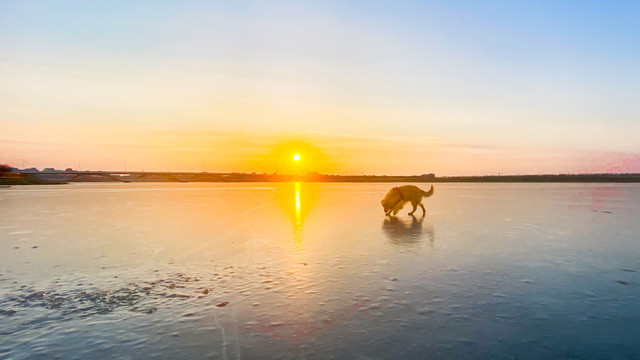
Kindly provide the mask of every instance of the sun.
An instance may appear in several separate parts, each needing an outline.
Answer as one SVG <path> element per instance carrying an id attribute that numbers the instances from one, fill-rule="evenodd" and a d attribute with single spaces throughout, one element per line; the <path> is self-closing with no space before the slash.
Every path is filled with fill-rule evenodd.
<path id="1" fill-rule="evenodd" d="M 293 157 L 294 161 L 299 161 L 301 160 L 301 156 L 299 154 L 295 154 Z"/>

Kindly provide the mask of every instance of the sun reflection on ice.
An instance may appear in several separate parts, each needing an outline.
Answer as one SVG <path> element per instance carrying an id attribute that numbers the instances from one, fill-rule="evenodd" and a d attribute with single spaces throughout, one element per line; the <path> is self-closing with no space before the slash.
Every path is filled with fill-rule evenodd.
<path id="1" fill-rule="evenodd" d="M 295 182 L 295 215 L 294 232 L 294 236 L 293 240 L 294 244 L 301 244 L 303 240 L 302 221 L 301 211 L 300 192 L 301 187 L 300 182 Z"/>
<path id="2" fill-rule="evenodd" d="M 316 184 L 298 181 L 278 184 L 276 187 L 277 193 L 277 200 L 283 211 L 282 214 L 288 218 L 292 227 L 292 237 L 287 240 L 297 248 L 303 247 L 305 239 L 304 234 L 305 225 L 307 221 L 307 217 L 314 206 L 318 195 L 318 187 Z"/>

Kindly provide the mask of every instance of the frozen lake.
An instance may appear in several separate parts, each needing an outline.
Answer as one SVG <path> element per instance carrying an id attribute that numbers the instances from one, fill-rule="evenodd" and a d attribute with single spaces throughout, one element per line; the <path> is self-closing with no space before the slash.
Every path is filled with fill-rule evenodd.
<path id="1" fill-rule="evenodd" d="M 640 184 L 434 184 L 436 194 L 424 200 L 427 216 L 408 217 L 409 205 L 394 218 L 385 218 L 379 201 L 393 184 L 235 183 L 166 183 L 144 184 L 101 183 L 0 188 L 0 359 L 135 359 L 140 358 L 189 359 L 638 359 L 640 354 Z M 417 184 L 426 190 L 430 184 Z"/>

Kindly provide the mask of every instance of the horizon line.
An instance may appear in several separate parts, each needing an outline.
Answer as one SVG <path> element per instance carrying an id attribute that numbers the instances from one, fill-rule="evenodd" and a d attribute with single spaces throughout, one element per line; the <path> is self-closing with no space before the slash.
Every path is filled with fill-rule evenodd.
<path id="1" fill-rule="evenodd" d="M 62 174 L 89 174 L 93 173 L 98 174 L 118 174 L 122 175 L 129 174 L 173 174 L 196 175 L 206 174 L 211 175 L 241 175 L 264 176 L 281 176 L 298 177 L 321 176 L 363 177 L 411 177 L 434 178 L 484 177 L 515 177 L 519 176 L 523 177 L 544 176 L 590 176 L 617 175 L 640 176 L 640 172 L 595 172 L 573 173 L 543 173 L 533 174 L 529 173 L 525 174 L 504 173 L 476 175 L 437 175 L 434 173 L 412 174 L 395 175 L 389 174 L 334 174 L 314 172 L 308 172 L 305 174 L 287 174 L 275 172 L 238 172 L 234 171 L 228 172 L 194 171 L 156 171 L 134 170 L 60 170 L 53 168 L 47 168 L 40 170 L 34 167 L 22 169 L 16 168 L 12 168 L 14 173 L 35 174 L 36 172 L 29 169 L 36 169 L 37 174 Z"/>

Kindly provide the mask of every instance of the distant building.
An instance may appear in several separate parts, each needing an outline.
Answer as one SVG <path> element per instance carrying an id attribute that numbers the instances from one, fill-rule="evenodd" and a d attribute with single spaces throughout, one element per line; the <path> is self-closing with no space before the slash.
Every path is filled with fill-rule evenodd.
<path id="1" fill-rule="evenodd" d="M 63 172 L 62 170 L 58 170 L 54 168 L 46 168 L 42 171 L 44 172 L 48 172 L 59 173 Z"/>

